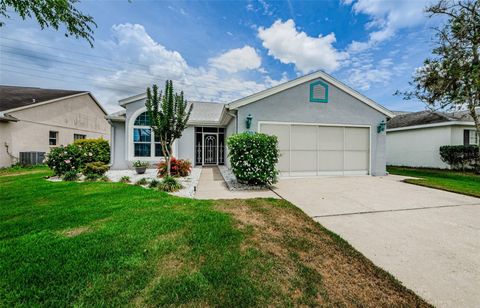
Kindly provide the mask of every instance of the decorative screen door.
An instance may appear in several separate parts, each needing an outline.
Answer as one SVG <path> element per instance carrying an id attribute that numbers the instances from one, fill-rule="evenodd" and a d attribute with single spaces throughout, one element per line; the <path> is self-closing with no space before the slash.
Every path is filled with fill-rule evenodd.
<path id="1" fill-rule="evenodd" d="M 217 139 L 218 141 L 217 134 L 204 134 L 204 151 L 203 149 L 204 157 L 204 164 L 217 164 L 218 148 Z"/>

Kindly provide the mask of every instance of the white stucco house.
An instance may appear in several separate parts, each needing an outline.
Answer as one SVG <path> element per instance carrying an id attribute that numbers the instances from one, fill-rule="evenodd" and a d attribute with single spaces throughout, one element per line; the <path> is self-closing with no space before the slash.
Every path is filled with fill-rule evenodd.
<path id="1" fill-rule="evenodd" d="M 478 144 L 479 140 L 475 128 L 473 120 L 469 115 L 467 111 L 462 111 L 451 113 L 424 111 L 419 112 L 407 113 L 396 116 L 387 122 L 387 165 L 418 167 L 445 168 L 449 167 L 441 160 L 439 152 L 440 147 L 446 145 L 461 145 Z"/>
<path id="2" fill-rule="evenodd" d="M 226 141 L 230 135 L 248 130 L 270 134 L 278 136 L 281 156 L 278 167 L 282 176 L 303 176 L 361 174 L 382 175 L 386 174 L 385 133 L 382 129 L 385 122 L 394 115 L 387 109 L 323 72 L 316 72 L 226 104 L 218 103 L 192 101 L 193 111 L 184 134 L 173 146 L 174 157 L 188 159 L 195 165 L 229 165 Z M 141 94 L 118 101 L 123 110 L 107 117 L 112 125 L 112 169 L 123 169 L 131 167 L 132 162 L 138 160 L 156 163 L 162 159 L 162 151 L 148 124 L 149 121 L 145 106 L 146 94 Z"/>
<path id="3" fill-rule="evenodd" d="M 105 117 L 107 113 L 102 106 L 89 91 L 81 91 L 0 85 L 0 167 L 7 167 L 19 161 L 21 154 L 36 154 L 36 157 L 42 157 L 44 153 L 48 153 L 52 147 L 70 144 L 76 139 L 93 138 L 103 138 L 109 141 L 110 135 L 110 126 Z"/>

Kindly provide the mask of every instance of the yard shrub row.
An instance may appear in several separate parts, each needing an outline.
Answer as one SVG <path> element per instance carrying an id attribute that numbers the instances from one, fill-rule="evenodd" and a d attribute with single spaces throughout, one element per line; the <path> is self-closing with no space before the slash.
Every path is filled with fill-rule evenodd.
<path id="1" fill-rule="evenodd" d="M 46 157 L 45 162 L 54 173 L 53 175 L 62 176 L 68 172 L 82 172 L 87 164 L 95 162 L 98 162 L 105 165 L 109 163 L 110 153 L 110 147 L 107 140 L 101 139 L 84 139 L 75 141 L 73 144 L 52 148 Z M 97 164 L 98 167 L 101 164 Z"/>
<path id="2" fill-rule="evenodd" d="M 440 156 L 443 162 L 447 163 L 451 168 L 457 170 L 474 169 L 480 172 L 480 159 L 479 150 L 477 145 L 458 145 L 454 146 L 440 146 Z"/>
<path id="3" fill-rule="evenodd" d="M 227 141 L 231 166 L 233 172 L 239 182 L 255 185 L 269 185 L 276 182 L 278 172 L 276 166 L 279 157 L 278 140 L 276 136 L 272 136 L 260 133 L 251 133 L 247 132 L 230 136 Z"/>

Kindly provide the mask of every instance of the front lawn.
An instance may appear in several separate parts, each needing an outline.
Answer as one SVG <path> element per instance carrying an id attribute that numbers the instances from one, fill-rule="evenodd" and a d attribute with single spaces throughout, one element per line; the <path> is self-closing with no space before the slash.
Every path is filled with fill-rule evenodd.
<path id="1" fill-rule="evenodd" d="M 392 166 L 387 168 L 387 171 L 392 174 L 414 177 L 419 179 L 406 179 L 405 182 L 454 192 L 472 196 L 480 197 L 480 175 L 472 173 L 438 169 L 431 169 L 400 167 L 394 167 Z"/>
<path id="2" fill-rule="evenodd" d="M 266 199 L 220 201 L 203 201 L 173 197 L 163 193 L 121 183 L 95 183 L 49 182 L 41 178 L 50 172 L 46 169 L 1 171 L 0 181 L 0 306 L 161 306 L 165 305 L 210 306 L 317 306 L 321 305 L 350 306 L 429 306 L 424 301 L 403 286 L 387 273 L 375 266 L 343 240 L 314 222 L 294 206 L 282 200 Z"/>

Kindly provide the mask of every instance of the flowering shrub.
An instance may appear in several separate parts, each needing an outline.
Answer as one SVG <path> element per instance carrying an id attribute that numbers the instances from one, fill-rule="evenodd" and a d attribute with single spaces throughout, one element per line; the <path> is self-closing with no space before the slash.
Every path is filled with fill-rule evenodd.
<path id="1" fill-rule="evenodd" d="M 98 162 L 108 164 L 110 156 L 110 148 L 107 140 L 101 139 L 84 139 L 82 140 L 78 140 L 73 143 L 66 146 L 61 146 L 53 148 L 50 151 L 46 156 L 45 163 L 53 170 L 54 174 L 59 176 L 63 175 L 67 172 L 73 170 L 81 173 L 87 163 Z"/>
<path id="2" fill-rule="evenodd" d="M 75 141 L 74 145 L 78 147 L 81 153 L 82 157 L 82 163 L 83 165 L 87 163 L 94 162 L 103 162 L 104 164 L 108 164 L 110 160 L 110 147 L 108 141 L 104 139 L 101 138 L 97 139 L 80 139 Z"/>
<path id="3" fill-rule="evenodd" d="M 54 175 L 61 176 L 68 172 L 72 171 L 79 172 L 82 165 L 81 155 L 80 151 L 78 147 L 72 144 L 71 145 L 56 147 L 51 149 L 49 153 L 47 154 L 45 162 L 54 173 Z"/>
<path id="4" fill-rule="evenodd" d="M 242 133 L 233 135 L 228 138 L 227 142 L 232 170 L 238 181 L 253 185 L 269 185 L 276 182 L 278 172 L 276 166 L 279 156 L 277 137 L 259 133 Z"/>
<path id="5" fill-rule="evenodd" d="M 171 176 L 176 177 L 182 177 L 187 176 L 191 173 L 192 166 L 191 162 L 187 160 L 173 158 L 172 156 L 171 161 Z M 165 177 L 167 174 L 167 163 L 165 162 L 160 162 L 158 165 L 158 170 L 157 175 L 160 177 Z"/>

